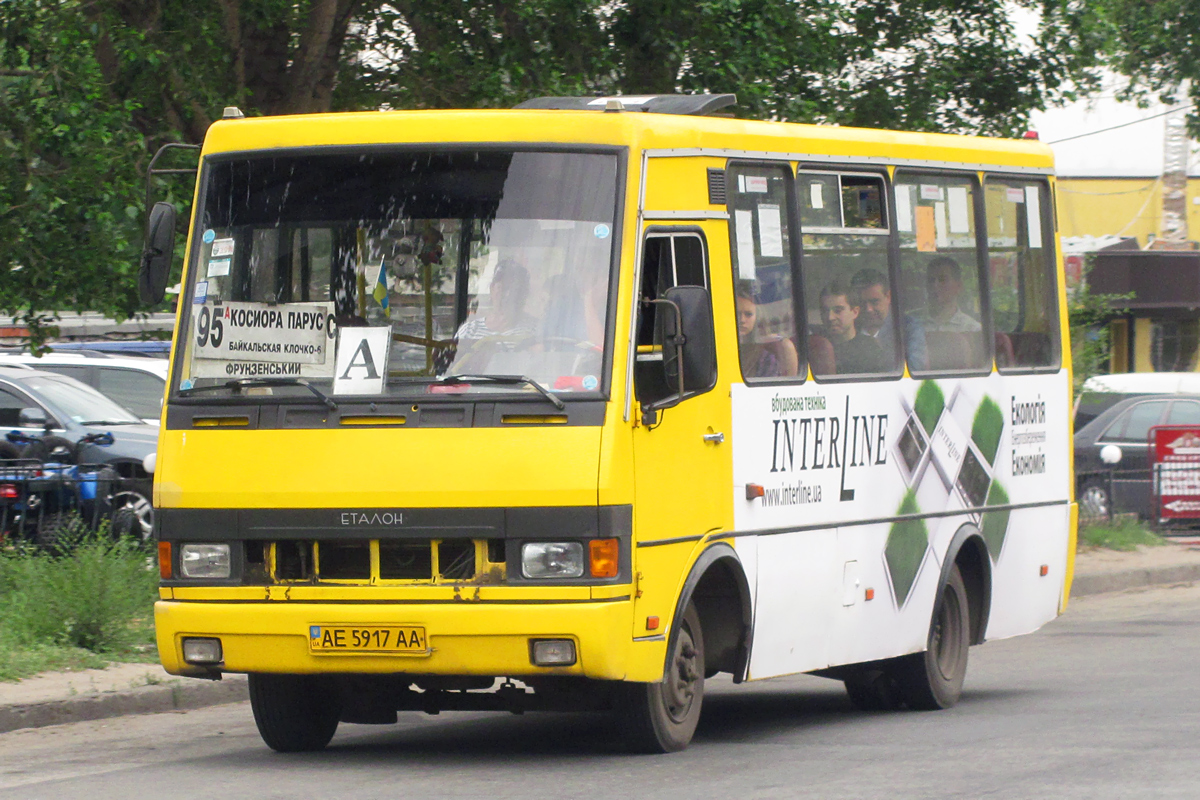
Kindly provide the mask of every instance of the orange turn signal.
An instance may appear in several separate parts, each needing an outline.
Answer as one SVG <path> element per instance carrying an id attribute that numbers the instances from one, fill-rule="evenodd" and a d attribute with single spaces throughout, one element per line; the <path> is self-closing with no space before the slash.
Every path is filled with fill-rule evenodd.
<path id="1" fill-rule="evenodd" d="M 875 592 L 873 588 L 867 588 L 865 591 L 865 600 L 870 601 L 874 599 Z"/>
<path id="2" fill-rule="evenodd" d="M 646 630 L 653 631 L 658 629 L 660 624 L 660 618 L 657 616 L 648 616 L 646 622 Z"/>
<path id="3" fill-rule="evenodd" d="M 1049 570 L 1048 565 L 1041 565 L 1040 570 L 1040 576 L 1044 577 L 1048 575 Z"/>
<path id="4" fill-rule="evenodd" d="M 161 541 L 158 544 L 158 559 L 161 580 L 170 580 L 173 576 L 171 542 Z"/>
<path id="5" fill-rule="evenodd" d="M 765 493 L 765 489 L 762 485 L 751 483 L 747 483 L 745 486 L 745 494 L 747 500 L 751 500 L 764 497 Z"/>
<path id="6" fill-rule="evenodd" d="M 612 578 L 617 576 L 619 572 L 619 547 L 617 539 L 600 539 L 589 542 L 590 562 L 590 575 L 599 578 Z"/>

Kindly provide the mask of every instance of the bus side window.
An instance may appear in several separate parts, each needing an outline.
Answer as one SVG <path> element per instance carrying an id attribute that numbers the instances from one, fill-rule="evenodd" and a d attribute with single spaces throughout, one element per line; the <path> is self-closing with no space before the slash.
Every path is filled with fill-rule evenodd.
<path id="1" fill-rule="evenodd" d="M 981 261 L 976 232 L 975 200 L 978 186 L 974 177 L 921 174 L 897 170 L 894 185 L 895 209 L 899 243 L 899 272 L 902 312 L 913 320 L 913 329 L 923 332 L 927 350 L 927 362 L 923 365 L 911 335 L 906 344 L 910 372 L 932 371 L 979 370 L 990 365 L 990 349 L 983 324 Z"/>
<path id="2" fill-rule="evenodd" d="M 996 362 L 999 369 L 1057 367 L 1059 362 L 1057 296 L 1054 267 L 1053 228 L 1047 214 L 1049 195 L 1045 181 L 989 177 L 985 187 L 990 285 L 990 298 L 996 345 Z"/>
<path id="3" fill-rule="evenodd" d="M 685 285 L 709 287 L 705 241 L 699 232 L 653 230 L 646 235 L 643 247 L 643 260 L 640 297 L 644 301 L 659 299 L 672 287 Z M 672 394 L 665 381 L 662 365 L 663 323 L 664 315 L 672 312 L 655 304 L 645 302 L 640 304 L 637 331 L 637 354 L 635 374 L 637 393 L 641 402 L 653 402 Z"/>
<path id="4" fill-rule="evenodd" d="M 817 378 L 836 375 L 893 374 L 898 371 L 899 346 L 888 265 L 889 225 L 883 175 L 802 171 L 797 175 L 804 254 L 803 269 L 810 365 Z M 820 358 L 817 353 L 822 346 L 832 357 Z"/>
<path id="5" fill-rule="evenodd" d="M 745 380 L 793 379 L 800 374 L 800 351 L 795 316 L 791 238 L 791 169 L 786 165 L 733 162 L 727 169 L 731 261 L 733 269 L 741 370 Z"/>

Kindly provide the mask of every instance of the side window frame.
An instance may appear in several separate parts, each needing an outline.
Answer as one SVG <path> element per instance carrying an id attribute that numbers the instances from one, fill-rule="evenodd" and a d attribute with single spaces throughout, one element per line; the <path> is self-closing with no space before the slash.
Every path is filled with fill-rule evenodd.
<path id="1" fill-rule="evenodd" d="M 1150 427 L 1161 424 L 1170 409 L 1171 401 L 1158 397 L 1149 397 L 1142 401 L 1133 404 L 1123 411 L 1105 430 L 1096 440 L 1097 444 L 1111 443 L 1128 445 L 1133 444 L 1147 444 L 1143 441 L 1127 439 L 1125 434 L 1129 422 L 1136 410 L 1141 407 L 1150 404 L 1157 404 L 1161 406 L 1157 422 L 1152 423 Z M 1114 428 L 1120 424 L 1120 434 L 1113 433 Z"/>
<path id="2" fill-rule="evenodd" d="M 908 343 L 904 339 L 904 326 L 899 323 L 898 246 L 898 234 L 895 218 L 892 173 L 887 167 L 874 168 L 857 165 L 822 162 L 799 162 L 796 171 L 796 186 L 802 173 L 838 175 L 840 181 L 841 176 L 880 178 L 883 186 L 882 211 L 885 226 L 878 229 L 816 227 L 805 230 L 797 189 L 796 208 L 798 234 L 796 238 L 801 255 L 801 272 L 805 271 L 803 261 L 806 257 L 803 247 L 803 237 L 808 230 L 817 233 L 838 233 L 854 235 L 863 232 L 886 239 L 886 272 L 893 301 L 892 319 L 894 339 L 899 352 L 893 355 L 893 368 L 885 372 L 842 375 L 835 374 L 818 376 L 814 373 L 814 380 L 821 384 L 852 382 L 857 383 L 895 380 L 904 376 Z M 801 336 L 807 350 L 807 308 L 803 304 L 803 276 L 799 284 L 802 314 L 799 318 L 804 320 L 806 329 Z M 837 200 L 839 207 L 842 201 L 840 191 Z"/>
<path id="3" fill-rule="evenodd" d="M 973 196 L 971 206 L 974 215 L 976 272 L 980 306 L 979 310 L 981 330 L 983 335 L 983 357 L 981 366 L 964 369 L 941 369 L 909 370 L 911 375 L 918 378 L 986 376 L 995 370 L 995 346 L 991 312 L 990 282 L 987 255 L 986 210 L 984 203 L 984 184 L 979 171 L 936 168 L 905 167 L 896 167 L 892 175 L 892 190 L 894 198 L 894 186 L 903 178 L 911 176 L 919 180 L 920 176 L 939 178 L 966 179 L 971 184 Z M 895 246 L 895 258 L 894 271 L 898 280 L 901 274 L 899 229 L 897 224 L 894 228 Z"/>
<path id="4" fill-rule="evenodd" d="M 984 177 L 980 193 L 983 204 L 983 237 L 985 249 L 985 270 L 989 282 L 988 315 L 991 318 L 990 278 L 990 245 L 987 234 L 987 223 L 986 194 L 989 181 L 1013 181 L 1038 184 L 1041 205 L 1040 214 L 1042 227 L 1048 285 L 1054 299 L 1052 317 L 1047 320 L 1051 328 L 1051 359 L 1048 365 L 1022 366 L 996 366 L 997 371 L 1003 374 L 1036 374 L 1056 373 L 1062 369 L 1063 347 L 1061 329 L 1064 312 L 1059 292 L 1058 241 L 1057 212 L 1054 192 L 1046 175 L 1017 175 L 1000 172 L 987 172 Z M 1007 333 L 993 329 L 991 338 L 994 349 L 996 332 Z M 1024 320 L 1024 308 L 1022 304 L 1022 323 Z M 1023 284 L 1024 276 L 1023 272 L 1019 279 Z"/>
<path id="5" fill-rule="evenodd" d="M 733 170 L 743 167 L 756 167 L 777 170 L 785 176 L 785 194 L 788 205 L 787 213 L 781 216 L 781 222 L 787 226 L 790 272 L 793 327 L 796 336 L 797 372 L 792 376 L 746 378 L 742 370 L 740 354 L 738 360 L 738 375 L 747 385 L 785 385 L 802 384 L 808 380 L 809 371 L 806 341 L 798 323 L 804 319 L 804 298 L 800 238 L 800 213 L 796 187 L 796 163 L 788 160 L 761 160 L 741 158 L 730 158 L 726 163 L 724 170 L 726 185 L 726 207 L 728 214 L 728 238 L 730 253 L 730 273 L 736 295 L 738 280 L 738 265 L 735 258 L 737 240 L 733 202 L 733 193 L 729 188 Z"/>
<path id="6" fill-rule="evenodd" d="M 712 279 L 711 270 L 711 251 L 703 229 L 699 226 L 690 224 L 676 225 L 664 225 L 656 224 L 644 227 L 640 233 L 642 265 L 638 269 L 643 284 L 635 288 L 638 301 L 638 318 L 635 326 L 634 359 L 634 395 L 647 388 L 643 378 L 639 378 L 638 368 L 641 363 L 661 363 L 661 351 L 654 357 L 645 358 L 648 354 L 637 352 L 645 319 L 645 311 L 641 301 L 644 296 L 643 287 L 648 277 L 644 268 L 646 249 L 645 244 L 652 239 L 668 239 L 671 244 L 670 249 L 672 261 L 671 273 L 672 281 L 671 286 L 678 286 L 678 264 L 676 256 L 676 238 L 694 238 L 700 241 L 704 287 L 711 294 Z M 716 382 L 712 385 L 694 390 L 688 390 L 681 401 L 704 394 L 715 388 Z M 656 310 L 653 319 L 652 339 L 658 338 L 658 306 L 650 306 Z M 720 369 L 718 356 L 718 368 L 715 374 L 719 377 Z M 640 396 L 638 402 L 646 402 Z M 715 318 L 709 321 L 715 325 Z"/>

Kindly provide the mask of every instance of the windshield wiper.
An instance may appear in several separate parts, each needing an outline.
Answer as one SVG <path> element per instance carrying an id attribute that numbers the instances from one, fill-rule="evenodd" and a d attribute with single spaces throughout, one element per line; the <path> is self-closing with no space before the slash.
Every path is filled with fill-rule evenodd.
<path id="1" fill-rule="evenodd" d="M 201 392 L 223 389 L 232 389 L 236 393 L 240 393 L 242 389 L 247 387 L 292 386 L 298 386 L 306 389 L 320 399 L 328 409 L 336 411 L 338 407 L 334 400 L 303 379 L 297 378 L 244 378 L 227 381 L 221 384 L 183 389 L 178 392 L 181 397 Z"/>
<path id="2" fill-rule="evenodd" d="M 487 381 L 500 384 L 527 385 L 532 387 L 553 403 L 558 410 L 565 410 L 565 405 L 563 401 L 538 382 L 528 377 L 516 375 L 462 374 L 441 377 L 440 384 L 456 384 L 469 383 L 473 381 Z"/>

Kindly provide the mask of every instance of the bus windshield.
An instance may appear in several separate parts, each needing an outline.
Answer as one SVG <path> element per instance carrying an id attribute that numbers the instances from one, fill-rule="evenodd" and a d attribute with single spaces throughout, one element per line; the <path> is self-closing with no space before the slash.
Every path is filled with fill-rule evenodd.
<path id="1" fill-rule="evenodd" d="M 467 376 L 519 376 L 564 396 L 602 396 L 606 391 L 606 344 L 619 163 L 615 153 L 384 149 L 212 157 L 205 167 L 199 234 L 194 239 L 190 277 L 184 296 L 190 306 L 175 390 L 218 397 L 226 383 L 235 391 L 254 379 L 271 379 L 249 396 L 313 396 L 288 378 L 338 393 L 381 395 L 523 393 L 539 397 L 538 387 L 516 381 L 466 380 Z M 339 363 L 349 377 L 351 364 L 381 380 L 345 387 L 335 377 Z M 361 352 L 343 353 L 345 342 L 361 342 L 368 331 L 376 334 L 373 366 Z"/>

